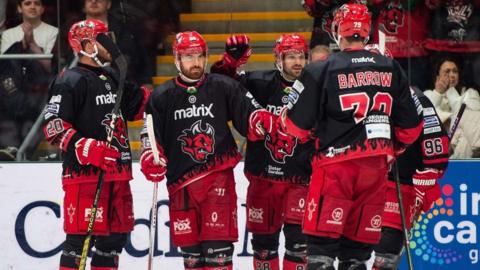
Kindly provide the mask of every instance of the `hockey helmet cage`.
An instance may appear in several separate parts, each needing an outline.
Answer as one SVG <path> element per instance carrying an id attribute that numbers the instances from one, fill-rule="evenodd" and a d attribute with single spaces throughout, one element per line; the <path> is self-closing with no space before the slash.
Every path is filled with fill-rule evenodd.
<path id="1" fill-rule="evenodd" d="M 174 55 L 176 56 L 182 54 L 204 53 L 207 54 L 208 50 L 207 44 L 202 36 L 198 32 L 194 31 L 187 31 L 185 32 L 181 32 L 177 34 L 174 41 L 172 46 Z"/>
<path id="2" fill-rule="evenodd" d="M 337 10 L 334 16 L 332 23 L 332 34 L 337 44 L 339 44 L 340 37 L 352 37 L 357 36 L 365 39 L 365 44 L 368 40 L 371 26 L 371 16 L 366 6 L 362 4 L 344 4 Z"/>
<path id="3" fill-rule="evenodd" d="M 68 39 L 70 46 L 75 53 L 80 53 L 83 51 L 82 42 L 89 41 L 96 45 L 96 38 L 98 34 L 103 33 L 108 33 L 108 29 L 106 25 L 102 21 L 94 19 L 89 19 L 87 20 L 80 21 L 72 25 L 69 31 L 68 35 Z"/>
<path id="4" fill-rule="evenodd" d="M 363 48 L 366 50 L 374 53 L 381 54 L 379 44 L 368 44 Z M 384 50 L 383 55 L 391 59 L 395 58 L 393 56 L 393 55 L 389 49 L 385 47 Z"/>
<path id="5" fill-rule="evenodd" d="M 297 52 L 304 53 L 306 56 L 308 53 L 308 47 L 304 37 L 300 35 L 294 33 L 292 34 L 284 34 L 277 39 L 275 43 L 274 52 L 277 59 L 281 59 L 284 54 L 291 52 Z"/>

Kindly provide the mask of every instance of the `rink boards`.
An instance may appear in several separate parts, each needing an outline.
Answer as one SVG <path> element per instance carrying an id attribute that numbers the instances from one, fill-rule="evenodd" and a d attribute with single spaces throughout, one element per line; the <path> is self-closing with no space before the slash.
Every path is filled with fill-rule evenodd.
<path id="1" fill-rule="evenodd" d="M 58 269 L 58 261 L 64 235 L 62 229 L 62 201 L 63 193 L 60 182 L 61 163 L 10 164 L 0 163 L 0 201 L 2 217 L 0 219 L 0 237 L 2 246 L 0 254 L 0 270 L 47 269 Z M 480 247 L 477 229 L 480 224 L 479 212 L 480 198 L 480 161 L 455 161 L 450 163 L 449 169 L 442 182 L 442 199 L 437 202 L 432 210 L 418 221 L 410 243 L 416 270 L 462 268 L 462 270 L 480 269 L 479 257 Z M 121 256 L 120 269 L 147 269 L 149 226 L 149 216 L 152 198 L 152 183 L 147 182 L 140 172 L 138 162 L 133 169 L 135 179 L 131 182 L 134 196 L 135 228 L 129 239 L 126 249 Z M 166 186 L 162 182 L 159 186 L 158 205 L 158 228 L 156 240 L 154 263 L 156 269 L 182 269 L 182 261 L 178 250 L 171 245 L 168 229 L 168 204 Z M 242 173 L 243 162 L 234 169 L 237 180 L 238 206 L 239 240 L 235 245 L 235 269 L 249 270 L 252 264 L 252 253 L 249 235 L 245 231 L 245 198 L 248 183 Z"/>

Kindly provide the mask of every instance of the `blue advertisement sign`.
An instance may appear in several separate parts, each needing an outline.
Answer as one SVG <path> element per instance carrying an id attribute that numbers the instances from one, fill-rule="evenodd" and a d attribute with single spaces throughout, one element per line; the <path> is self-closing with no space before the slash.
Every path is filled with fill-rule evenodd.
<path id="1" fill-rule="evenodd" d="M 477 226 L 480 226 L 479 208 L 480 204 L 480 163 L 476 161 L 469 161 L 450 161 L 449 168 L 440 183 L 442 187 L 442 198 L 438 200 L 429 212 L 420 216 L 415 224 L 410 241 L 410 247 L 415 270 L 451 269 L 472 270 L 480 269 L 479 257 L 480 246 Z M 400 269 L 407 270 L 408 268 L 404 254 Z"/>

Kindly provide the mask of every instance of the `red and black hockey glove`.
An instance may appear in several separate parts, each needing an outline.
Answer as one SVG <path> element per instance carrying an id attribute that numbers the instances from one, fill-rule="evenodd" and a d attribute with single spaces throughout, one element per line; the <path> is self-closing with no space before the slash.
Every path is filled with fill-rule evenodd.
<path id="1" fill-rule="evenodd" d="M 311 16 L 313 17 L 317 17 L 321 15 L 323 10 L 331 5 L 331 1 L 329 0 L 302 0 L 302 5 L 307 13 Z"/>
<path id="2" fill-rule="evenodd" d="M 141 170 L 142 172 L 149 181 L 158 182 L 163 181 L 166 173 L 167 158 L 163 155 L 163 151 L 161 151 L 159 157 L 160 161 L 159 165 L 155 163 L 154 154 L 151 149 L 145 149 L 142 153 L 140 158 Z"/>
<path id="3" fill-rule="evenodd" d="M 253 141 L 264 140 L 266 133 L 270 133 L 273 131 L 276 120 L 276 116 L 264 109 L 259 109 L 251 113 L 249 119 L 249 128 L 247 136 L 248 140 Z"/>
<path id="4" fill-rule="evenodd" d="M 426 212 L 431 208 L 433 204 L 440 196 L 440 190 L 437 181 L 441 176 L 440 172 L 434 169 L 426 169 L 422 171 L 416 170 L 416 173 L 412 177 L 412 179 L 416 193 L 416 204 L 422 203 L 424 212 Z"/>
<path id="5" fill-rule="evenodd" d="M 120 152 L 116 149 L 112 147 L 108 147 L 106 141 L 98 141 L 94 139 L 88 138 L 80 138 L 75 144 L 75 151 L 78 162 L 82 165 L 92 165 L 107 171 L 111 170 L 116 164 L 117 159 L 121 156 Z"/>
<path id="6" fill-rule="evenodd" d="M 246 35 L 235 35 L 228 38 L 225 45 L 225 52 L 223 56 L 223 61 L 226 65 L 235 69 L 244 64 L 246 64 L 252 52 L 252 49 L 249 44 L 249 37 Z"/>

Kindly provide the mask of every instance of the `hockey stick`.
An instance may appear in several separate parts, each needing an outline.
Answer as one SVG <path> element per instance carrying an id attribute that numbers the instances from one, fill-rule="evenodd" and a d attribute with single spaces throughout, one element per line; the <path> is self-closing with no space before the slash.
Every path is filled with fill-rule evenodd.
<path id="1" fill-rule="evenodd" d="M 158 182 L 154 182 L 154 186 L 152 202 L 151 222 L 150 227 L 149 249 L 148 266 L 148 270 L 152 270 L 153 266 L 153 255 L 155 235 L 157 219 L 157 202 Z M 146 114 L 146 126 L 148 138 L 150 143 L 151 147 L 153 153 L 154 163 L 159 165 L 166 166 L 166 163 L 160 159 L 159 155 L 159 151 L 156 144 L 156 140 L 154 132 L 153 119 L 151 114 Z"/>
<path id="2" fill-rule="evenodd" d="M 112 111 L 112 120 L 110 123 L 110 132 L 107 132 L 107 147 L 110 147 L 112 142 L 115 128 L 115 124 L 118 117 L 119 112 L 122 99 L 124 86 L 127 70 L 127 62 L 124 56 L 120 52 L 116 45 L 104 34 L 97 35 L 97 41 L 105 47 L 109 51 L 117 66 L 119 72 L 118 89 L 114 107 Z M 89 249 L 96 216 L 97 212 L 99 199 L 103 184 L 105 175 L 105 171 L 101 170 L 99 175 L 90 216 L 87 228 L 87 234 L 83 245 L 81 257 L 80 259 L 79 270 L 84 270 L 86 266 L 86 262 Z"/>
<path id="3" fill-rule="evenodd" d="M 460 121 L 466 108 L 466 104 L 464 103 L 463 102 L 457 114 L 457 115 L 452 124 L 452 126 L 448 133 L 448 138 L 451 140 L 453 137 L 458 127 Z"/>
<path id="4" fill-rule="evenodd" d="M 409 245 L 409 234 L 407 229 L 406 224 L 405 210 L 403 204 L 403 198 L 401 192 L 401 188 L 398 167 L 397 163 L 396 161 L 393 165 L 393 170 L 396 186 L 397 196 L 399 204 L 399 208 L 400 212 L 402 227 L 404 235 L 404 247 L 406 251 L 407 257 L 408 266 L 409 270 L 413 270 L 413 264 L 411 252 Z"/>

